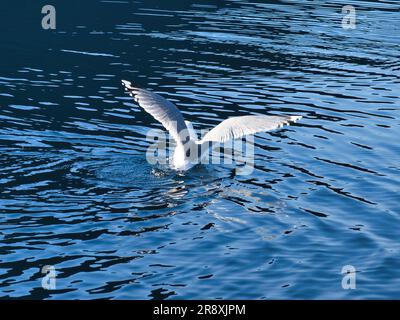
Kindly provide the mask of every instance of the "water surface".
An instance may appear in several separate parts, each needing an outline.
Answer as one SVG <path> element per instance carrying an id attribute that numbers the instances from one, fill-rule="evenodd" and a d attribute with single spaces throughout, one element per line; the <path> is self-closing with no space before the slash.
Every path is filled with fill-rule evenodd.
<path id="1" fill-rule="evenodd" d="M 399 128 L 400 60 L 400 7 L 397 1 L 337 1 L 321 4 L 310 1 L 200 1 L 192 3 L 177 1 L 56 1 L 57 30 L 42 30 L 40 24 L 42 3 L 21 0 L 2 6 L 0 27 L 0 298 L 66 299 L 275 299 L 400 298 L 399 196 L 400 166 Z M 157 92 L 174 102 L 197 129 L 210 128 L 229 116 L 251 114 L 303 115 L 302 122 L 278 131 L 260 134 L 255 139 L 255 169 L 251 175 L 239 176 L 232 165 L 201 165 L 183 174 L 152 166 L 146 162 L 147 131 L 161 126 L 137 106 L 121 87 L 120 79 L 126 79 Z M 357 29 L 346 30 L 341 27 L 342 5 L 354 5 L 357 11 Z M 41 267 L 53 265 L 57 273 L 56 290 L 43 290 Z M 342 290 L 342 267 L 346 265 L 356 267 L 356 290 Z"/>

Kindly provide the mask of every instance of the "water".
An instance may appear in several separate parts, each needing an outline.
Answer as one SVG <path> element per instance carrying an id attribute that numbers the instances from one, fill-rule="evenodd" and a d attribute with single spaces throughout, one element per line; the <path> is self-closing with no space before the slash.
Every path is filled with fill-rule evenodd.
<path id="1" fill-rule="evenodd" d="M 57 30 L 41 30 L 41 6 L 47 3 L 20 1 L 2 5 L 0 16 L 0 151 L 0 297 L 47 299 L 199 299 L 400 298 L 399 200 L 400 159 L 399 134 L 400 53 L 400 6 L 397 1 L 339 1 L 317 4 L 312 1 L 277 1 L 270 4 L 244 1 L 199 1 L 191 4 L 180 1 L 52 1 L 57 10 Z M 255 171 L 249 176 L 236 175 L 233 165 L 204 165 L 182 174 L 149 165 L 145 159 L 147 130 L 161 126 L 139 109 L 121 87 L 120 79 L 127 79 L 160 93 L 178 105 L 187 120 L 194 122 L 196 130 L 208 128 L 231 116 L 257 113 L 302 115 L 303 119 L 296 125 L 274 132 L 256 135 Z M 356 30 L 346 30 L 341 27 L 342 5 L 355 5 L 357 17 Z M 41 268 L 46 265 L 55 266 L 57 277 L 55 290 L 43 290 Z M 356 270 L 356 290 L 342 290 L 342 267 L 351 264 Z"/>

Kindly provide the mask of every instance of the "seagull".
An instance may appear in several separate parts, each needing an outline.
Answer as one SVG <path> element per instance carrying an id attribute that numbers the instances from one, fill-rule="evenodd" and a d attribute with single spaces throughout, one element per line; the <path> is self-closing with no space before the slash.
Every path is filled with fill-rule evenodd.
<path id="1" fill-rule="evenodd" d="M 126 80 L 122 80 L 122 84 L 131 97 L 147 112 L 163 125 L 169 132 L 176 143 L 176 147 L 173 154 L 172 163 L 172 169 L 179 171 L 185 171 L 191 168 L 198 163 L 213 144 L 226 142 L 233 139 L 239 139 L 246 135 L 270 131 L 277 129 L 301 119 L 301 116 L 292 116 L 286 115 L 278 116 L 256 115 L 251 115 L 231 117 L 221 122 L 207 133 L 204 136 L 201 140 L 197 140 L 197 135 L 190 121 L 185 121 L 180 111 L 175 105 L 158 94 L 136 86 Z M 202 150 L 199 153 L 198 149 Z"/>

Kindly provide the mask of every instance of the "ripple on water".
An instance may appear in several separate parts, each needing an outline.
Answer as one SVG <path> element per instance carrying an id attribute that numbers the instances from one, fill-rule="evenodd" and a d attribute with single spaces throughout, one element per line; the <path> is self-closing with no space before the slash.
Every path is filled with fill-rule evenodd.
<path id="1" fill-rule="evenodd" d="M 100 1 L 95 4 L 81 4 L 82 12 L 97 12 L 85 18 L 85 25 L 57 25 L 57 32 L 37 32 L 29 19 L 22 22 L 23 28 L 1 33 L 0 128 L 0 297 L 49 299 L 118 298 L 126 299 L 283 298 L 398 298 L 400 293 L 398 229 L 399 221 L 399 182 L 400 177 L 398 136 L 399 56 L 399 5 L 392 1 L 364 2 L 357 12 L 357 29 L 341 29 L 341 5 L 329 2 L 314 6 L 308 1 L 289 3 L 255 3 L 234 0 L 222 4 L 216 1 L 206 5 L 169 2 Z M 279 114 L 304 115 L 296 125 L 275 132 L 258 135 L 255 140 L 255 167 L 249 176 L 238 175 L 235 165 L 200 165 L 185 173 L 177 173 L 164 166 L 151 166 L 146 160 L 148 128 L 161 128 L 155 120 L 140 109 L 120 87 L 120 79 L 128 79 L 158 92 L 178 105 L 187 120 L 193 121 L 196 129 L 208 129 L 230 116 L 249 114 Z M 41 289 L 41 267 L 53 264 L 57 271 L 57 290 L 51 291 Z M 342 268 L 346 264 L 357 268 L 357 290 L 341 290 Z M 14 6 L 5 7 L 4 23 L 12 25 Z M 33 30 L 28 38 L 19 30 Z M 70 15 L 80 19 L 75 9 Z"/>

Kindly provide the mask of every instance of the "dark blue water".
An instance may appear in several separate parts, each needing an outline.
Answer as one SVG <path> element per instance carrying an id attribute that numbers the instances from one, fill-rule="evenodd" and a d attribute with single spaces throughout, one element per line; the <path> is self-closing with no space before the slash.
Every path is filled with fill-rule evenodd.
<path id="1" fill-rule="evenodd" d="M 47 1 L 17 1 L 0 5 L 0 297 L 47 299 L 199 299 L 400 298 L 400 175 L 399 118 L 400 74 L 400 5 L 398 1 L 331 1 L 318 4 L 314 1 L 275 1 L 270 3 L 242 1 L 52 1 L 57 10 L 57 30 L 43 30 L 41 8 Z M 255 140 L 255 170 L 250 176 L 238 176 L 232 166 L 201 165 L 183 174 L 155 168 L 146 162 L 147 130 L 161 126 L 140 109 L 121 87 L 120 79 L 126 79 L 157 92 L 174 102 L 197 129 L 209 128 L 231 116 L 257 113 L 303 115 L 299 124 L 270 133 L 258 134 Z M 346 264 L 356 268 L 356 290 L 343 290 L 341 270 Z M 54 266 L 57 276 L 55 290 L 42 289 L 42 266 Z M 356 29 L 342 29 L 342 6 L 356 6 Z"/>

